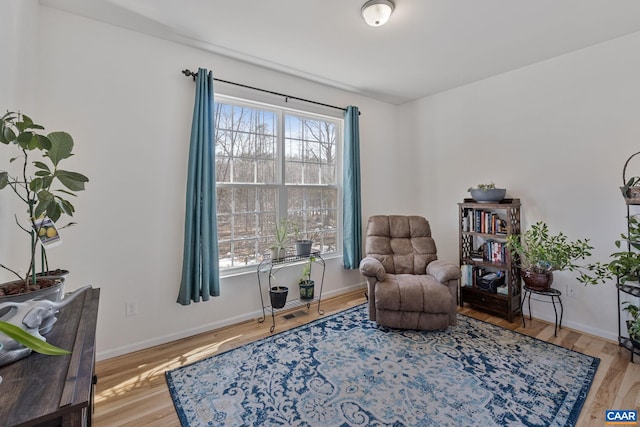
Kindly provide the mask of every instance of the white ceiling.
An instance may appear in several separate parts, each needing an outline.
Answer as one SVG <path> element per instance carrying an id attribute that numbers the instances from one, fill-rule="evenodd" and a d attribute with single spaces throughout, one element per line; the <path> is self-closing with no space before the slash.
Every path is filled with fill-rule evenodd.
<path id="1" fill-rule="evenodd" d="M 366 25 L 359 12 L 365 0 L 40 0 L 41 4 L 75 13 L 148 34 L 187 44 L 395 104 L 403 103 L 635 32 L 640 31 L 640 0 L 395 0 L 395 11 L 386 25 L 374 28 Z M 219 75 L 220 78 L 232 80 L 232 76 Z"/>

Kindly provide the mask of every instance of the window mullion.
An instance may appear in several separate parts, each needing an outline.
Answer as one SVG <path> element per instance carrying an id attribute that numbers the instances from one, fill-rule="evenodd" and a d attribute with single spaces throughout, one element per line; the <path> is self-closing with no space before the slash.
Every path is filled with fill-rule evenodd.
<path id="1" fill-rule="evenodd" d="M 278 210 L 277 214 L 278 218 L 284 218 L 288 216 L 288 193 L 285 179 L 286 171 L 286 163 L 285 130 L 284 119 L 285 115 L 281 112 L 278 112 L 278 118 L 277 149 L 278 163 L 279 167 L 278 176 L 279 177 L 278 184 Z"/>

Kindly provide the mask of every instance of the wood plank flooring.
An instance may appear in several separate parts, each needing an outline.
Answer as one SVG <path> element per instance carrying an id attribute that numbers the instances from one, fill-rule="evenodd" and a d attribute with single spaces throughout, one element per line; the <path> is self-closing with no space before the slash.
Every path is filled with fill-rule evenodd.
<path id="1" fill-rule="evenodd" d="M 271 320 L 267 318 L 266 322 L 249 321 L 178 341 L 98 362 L 96 368 L 98 379 L 95 398 L 94 426 L 154 426 L 163 427 L 180 426 L 165 380 L 164 372 L 217 353 L 223 352 L 270 335 Z M 478 319 L 490 322 L 537 338 L 600 358 L 601 363 L 577 424 L 580 427 L 601 426 L 605 424 L 604 414 L 606 409 L 634 409 L 640 411 L 640 357 L 636 356 L 636 363 L 631 365 L 629 352 L 612 342 L 565 328 L 558 331 L 558 336 L 554 338 L 554 325 L 534 319 L 523 329 L 520 317 L 511 323 L 501 318 L 465 307 L 460 312 Z M 363 291 L 359 290 L 322 301 L 325 315 L 346 309 L 365 302 Z M 295 327 L 319 318 L 314 304 L 310 310 L 294 310 L 295 318 L 283 319 L 284 311 L 276 317 L 276 332 Z"/>

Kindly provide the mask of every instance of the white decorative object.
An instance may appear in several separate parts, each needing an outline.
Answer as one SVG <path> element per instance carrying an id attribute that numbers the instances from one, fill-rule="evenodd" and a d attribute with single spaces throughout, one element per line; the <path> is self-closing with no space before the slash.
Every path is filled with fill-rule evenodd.
<path id="1" fill-rule="evenodd" d="M 23 302 L 10 302 L 0 303 L 0 310 L 7 308 L 10 310 L 0 318 L 0 320 L 10 323 L 24 330 L 35 337 L 44 341 L 47 341 L 40 333 L 41 330 L 48 330 L 57 320 L 56 315 L 60 309 L 67 305 L 91 286 L 89 285 L 67 294 L 62 300 L 55 302 L 43 299 L 34 299 Z M 0 333 L 0 366 L 6 365 L 23 358 L 29 355 L 32 350 L 24 346 L 3 333 Z"/>

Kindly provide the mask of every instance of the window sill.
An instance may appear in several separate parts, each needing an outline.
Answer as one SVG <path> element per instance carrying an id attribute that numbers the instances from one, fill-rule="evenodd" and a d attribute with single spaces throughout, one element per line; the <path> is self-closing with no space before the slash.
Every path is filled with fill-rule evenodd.
<path id="1" fill-rule="evenodd" d="M 249 266 L 239 267 L 223 271 L 221 271 L 220 276 L 221 279 L 232 278 L 246 275 L 251 274 L 255 275 L 258 265 L 254 264 Z M 325 262 L 336 259 L 342 259 L 342 253 L 331 253 L 329 254 L 322 254 L 322 257 Z"/>

